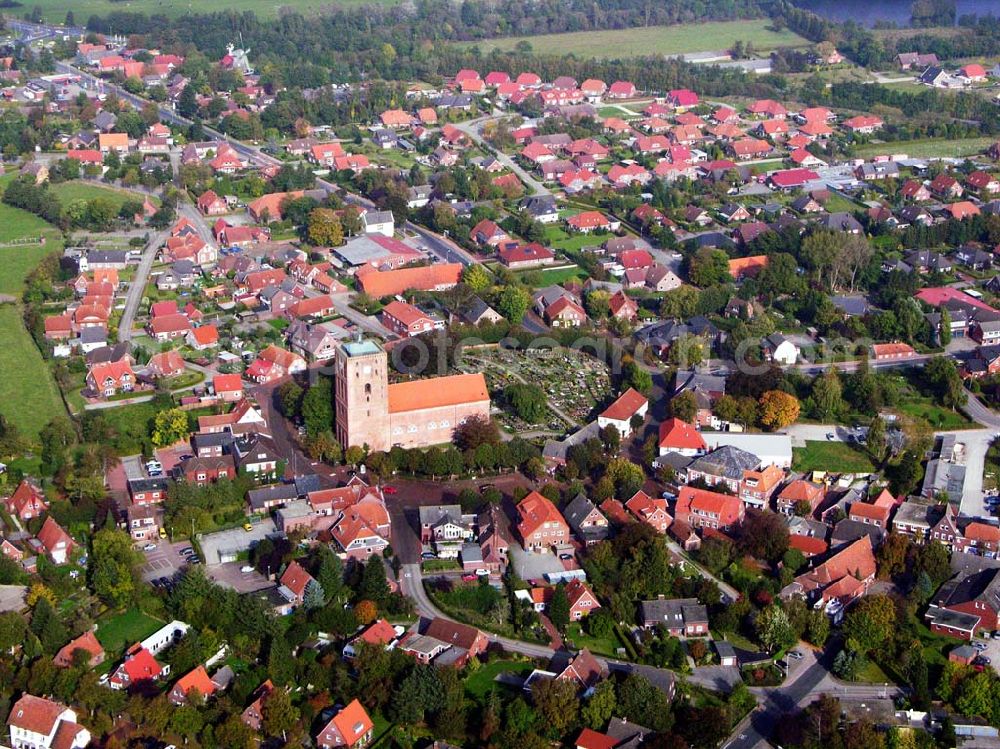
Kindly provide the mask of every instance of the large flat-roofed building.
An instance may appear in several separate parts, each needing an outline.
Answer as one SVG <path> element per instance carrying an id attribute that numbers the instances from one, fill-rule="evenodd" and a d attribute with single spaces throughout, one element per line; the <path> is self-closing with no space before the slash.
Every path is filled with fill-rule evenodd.
<path id="1" fill-rule="evenodd" d="M 336 379 L 334 395 L 337 439 L 344 446 L 367 446 L 370 451 L 384 451 L 397 444 L 405 448 L 424 447 L 450 442 L 456 426 L 473 416 L 489 418 L 490 399 L 484 376 L 480 373 L 456 375 L 389 384 L 387 354 L 379 344 L 371 340 L 361 339 L 340 344 L 335 358 Z"/>

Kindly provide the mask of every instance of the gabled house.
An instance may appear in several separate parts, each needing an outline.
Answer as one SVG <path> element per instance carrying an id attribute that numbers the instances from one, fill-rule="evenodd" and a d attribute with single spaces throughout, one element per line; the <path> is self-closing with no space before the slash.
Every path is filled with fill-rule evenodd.
<path id="1" fill-rule="evenodd" d="M 516 529 L 524 548 L 530 551 L 536 551 L 567 542 L 569 538 L 569 528 L 565 520 L 551 501 L 536 491 L 532 491 L 517 506 L 517 518 Z"/>
<path id="2" fill-rule="evenodd" d="M 586 495 L 581 492 L 563 509 L 563 514 L 567 523 L 579 540 L 587 546 L 608 538 L 610 531 L 607 518 Z"/>
<path id="3" fill-rule="evenodd" d="M 640 522 L 647 524 L 660 533 L 666 533 L 673 520 L 668 511 L 667 501 L 662 498 L 654 498 L 640 490 L 624 503 L 625 508 Z"/>
<path id="4" fill-rule="evenodd" d="M 709 632 L 709 625 L 707 607 L 699 603 L 696 598 L 671 599 L 659 598 L 654 600 L 640 601 L 639 625 L 646 629 L 664 628 L 672 637 L 694 637 L 707 636 Z"/>
<path id="5" fill-rule="evenodd" d="M 374 734 L 374 723 L 359 700 L 355 699 L 337 712 L 316 736 L 316 744 L 319 749 L 360 749 L 370 743 Z"/>
<path id="6" fill-rule="evenodd" d="M 675 508 L 675 519 L 694 528 L 707 528 L 725 531 L 742 522 L 745 512 L 743 504 L 738 497 L 692 487 L 685 486 L 680 488 Z"/>

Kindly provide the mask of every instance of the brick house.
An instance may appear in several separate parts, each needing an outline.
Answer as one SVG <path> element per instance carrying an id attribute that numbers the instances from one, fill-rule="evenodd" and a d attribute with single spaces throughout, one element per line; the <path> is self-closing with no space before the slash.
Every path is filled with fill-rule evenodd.
<path id="1" fill-rule="evenodd" d="M 31 479 L 25 478 L 18 485 L 14 492 L 4 501 L 4 505 L 8 512 L 22 521 L 27 521 L 39 517 L 49 508 L 49 504 L 42 489 Z"/>
<path id="2" fill-rule="evenodd" d="M 569 528 L 563 517 L 551 501 L 534 490 L 517 505 L 517 517 L 516 530 L 525 550 L 534 551 L 541 550 L 553 545 L 565 543 L 569 541 Z"/>
<path id="3" fill-rule="evenodd" d="M 692 487 L 686 486 L 680 488 L 675 509 L 675 518 L 695 528 L 709 528 L 719 530 L 727 530 L 742 522 L 745 514 L 745 507 L 738 497 Z"/>
<path id="4" fill-rule="evenodd" d="M 368 713 L 358 700 L 354 700 L 337 712 L 321 730 L 316 737 L 316 743 L 319 749 L 338 749 L 342 747 L 348 749 L 359 749 L 368 745 L 372 740 L 374 732 L 374 725 Z"/>

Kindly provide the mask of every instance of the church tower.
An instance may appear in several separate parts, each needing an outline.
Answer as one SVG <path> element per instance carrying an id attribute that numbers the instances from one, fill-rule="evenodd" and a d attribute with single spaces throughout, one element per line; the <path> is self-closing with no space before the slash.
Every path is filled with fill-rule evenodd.
<path id="1" fill-rule="evenodd" d="M 390 446 L 390 422 L 389 415 L 387 353 L 375 340 L 359 339 L 341 344 L 336 353 L 335 362 L 336 377 L 334 389 L 336 438 L 345 449 L 351 446 L 367 446 L 372 451 L 387 451 Z"/>

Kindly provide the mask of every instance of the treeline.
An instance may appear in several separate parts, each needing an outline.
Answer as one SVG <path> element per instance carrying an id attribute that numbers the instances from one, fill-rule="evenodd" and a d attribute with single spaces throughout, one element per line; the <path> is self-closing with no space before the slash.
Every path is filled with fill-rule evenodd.
<path id="1" fill-rule="evenodd" d="M 330 13 L 308 17 L 296 12 L 282 13 L 278 19 L 260 19 L 252 12 L 225 12 L 168 19 L 164 15 L 118 12 L 88 18 L 87 26 L 91 31 L 125 33 L 175 33 L 182 39 L 187 36 L 213 42 L 199 47 L 221 51 L 240 32 L 246 44 L 264 55 L 273 52 L 273 45 L 294 51 L 305 60 L 315 41 L 345 49 L 373 46 L 396 39 L 465 41 L 502 36 L 554 33 L 762 17 L 765 11 L 757 0 L 675 0 L 669 3 L 654 3 L 649 0 L 605 0 L 599 4 L 583 0 L 541 0 L 531 3 L 509 0 L 490 1 L 464 0 L 457 14 L 455 4 L 446 0 L 423 0 L 411 9 L 374 5 L 352 8 L 332 8 Z"/>

